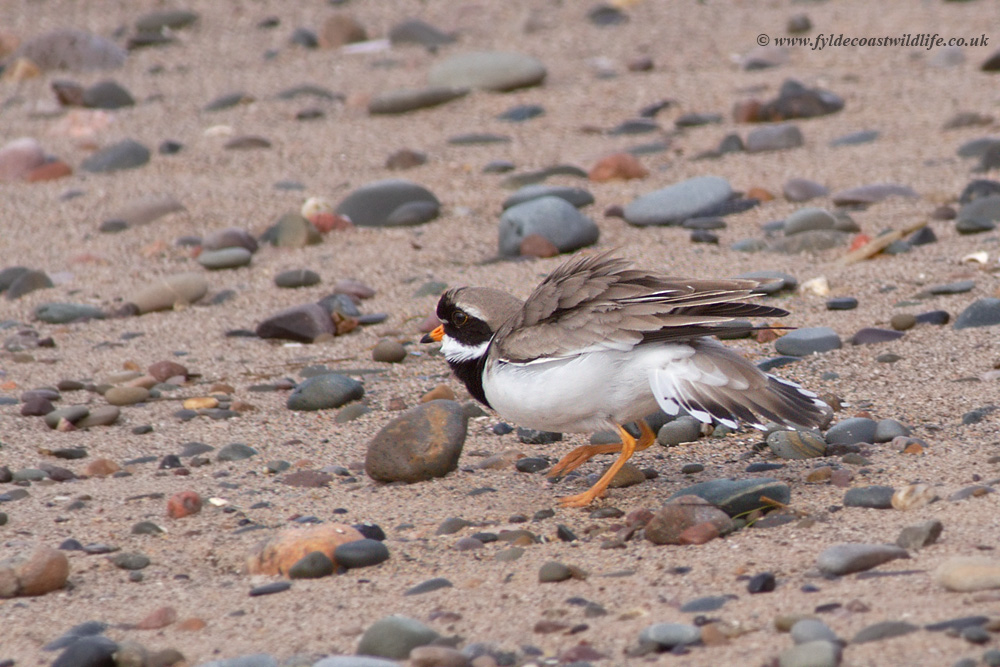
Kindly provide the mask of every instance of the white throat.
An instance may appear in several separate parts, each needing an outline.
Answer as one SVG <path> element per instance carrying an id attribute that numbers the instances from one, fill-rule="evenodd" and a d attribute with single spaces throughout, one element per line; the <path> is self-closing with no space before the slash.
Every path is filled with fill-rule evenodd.
<path id="1" fill-rule="evenodd" d="M 464 345 L 446 334 L 442 339 L 441 351 L 448 361 L 457 362 L 463 362 L 476 360 L 482 358 L 486 353 L 490 341 L 486 341 L 476 346 L 472 346 Z"/>

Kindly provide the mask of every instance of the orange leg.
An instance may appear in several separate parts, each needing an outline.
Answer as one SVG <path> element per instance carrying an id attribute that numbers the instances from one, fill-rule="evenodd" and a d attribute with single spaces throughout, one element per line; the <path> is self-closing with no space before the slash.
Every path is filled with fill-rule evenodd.
<path id="1" fill-rule="evenodd" d="M 596 455 L 608 453 L 622 452 L 622 442 L 613 444 L 589 445 L 579 446 L 567 454 L 547 473 L 547 477 L 559 477 L 577 468 Z M 649 427 L 644 420 L 639 420 L 638 424 L 640 431 L 640 435 L 635 447 L 635 451 L 641 451 L 652 445 L 655 441 L 656 435 Z"/>
<path id="2" fill-rule="evenodd" d="M 621 453 L 619 457 L 597 482 L 588 491 L 575 495 L 561 498 L 557 501 L 564 507 L 585 507 L 603 494 L 607 488 L 611 480 L 620 470 L 637 449 L 649 447 L 656 438 L 645 422 L 640 422 L 642 433 L 639 442 L 621 426 L 618 427 L 622 440 L 621 444 L 615 446 L 620 448 Z"/>

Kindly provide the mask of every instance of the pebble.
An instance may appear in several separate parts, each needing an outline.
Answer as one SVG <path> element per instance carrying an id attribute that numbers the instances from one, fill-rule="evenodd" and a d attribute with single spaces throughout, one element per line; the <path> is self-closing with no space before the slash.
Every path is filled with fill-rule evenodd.
<path id="1" fill-rule="evenodd" d="M 261 237 L 261 241 L 267 241 L 277 247 L 300 248 L 321 243 L 322 237 L 318 229 L 306 218 L 298 213 L 291 212 L 282 215 L 274 225 Z"/>
<path id="2" fill-rule="evenodd" d="M 1000 324 L 1000 298 L 982 298 L 975 301 L 968 306 L 958 315 L 953 326 L 954 329 L 960 329 L 989 326 L 994 326 Z"/>
<path id="3" fill-rule="evenodd" d="M 424 581 L 412 587 L 403 593 L 404 596 L 410 596 L 423 594 L 446 588 L 453 588 L 452 582 L 445 578 L 441 577 L 436 577 Z"/>
<path id="4" fill-rule="evenodd" d="M 807 231 L 835 229 L 837 222 L 836 218 L 829 212 L 824 209 L 812 207 L 806 207 L 796 211 L 787 217 L 784 224 L 784 234 L 788 236 Z"/>
<path id="5" fill-rule="evenodd" d="M 82 103 L 84 107 L 95 109 L 117 109 L 132 106 L 136 103 L 129 91 L 113 80 L 104 80 L 87 87 L 82 94 Z"/>
<path id="6" fill-rule="evenodd" d="M 124 570 L 134 571 L 144 569 L 150 565 L 151 561 L 149 557 L 140 553 L 117 553 L 111 559 L 112 563 L 117 567 Z"/>
<path id="7" fill-rule="evenodd" d="M 369 442 L 365 462 L 365 471 L 373 479 L 384 482 L 404 481 L 410 483 L 444 476 L 456 469 L 467 432 L 468 415 L 460 404 L 453 401 L 438 400 L 422 404 L 405 412 L 385 425 Z"/>
<path id="8" fill-rule="evenodd" d="M 818 555 L 816 563 L 819 570 L 826 574 L 841 576 L 870 569 L 887 562 L 902 558 L 910 558 L 906 550 L 894 545 L 849 543 L 844 543 L 827 548 Z"/>
<path id="9" fill-rule="evenodd" d="M 854 297 L 834 297 L 827 300 L 825 305 L 828 310 L 852 310 L 858 307 L 858 299 Z"/>
<path id="10" fill-rule="evenodd" d="M 385 168 L 391 170 L 401 170 L 410 169 L 427 163 L 428 159 L 427 154 L 419 151 L 404 148 L 394 152 L 386 159 Z"/>
<path id="11" fill-rule="evenodd" d="M 31 171 L 45 164 L 46 159 L 45 152 L 41 144 L 35 138 L 25 137 L 9 141 L 0 148 L 0 182 L 21 180 L 27 177 Z"/>
<path id="12" fill-rule="evenodd" d="M 336 207 L 335 213 L 348 218 L 356 225 L 362 227 L 377 227 L 396 226 L 426 222 L 436 217 L 440 206 L 438 199 L 427 189 L 415 183 L 400 179 L 387 179 L 366 184 L 353 191 Z M 412 205 L 417 205 L 420 214 L 413 218 L 407 211 L 413 211 Z"/>
<path id="13" fill-rule="evenodd" d="M 920 629 L 919 627 L 910 623 L 903 621 L 894 621 L 890 620 L 870 625 L 857 632 L 850 642 L 852 644 L 858 644 L 882 640 L 905 635 L 912 633 Z"/>
<path id="14" fill-rule="evenodd" d="M 760 294 L 775 294 L 783 290 L 794 291 L 798 288 L 798 281 L 794 276 L 780 271 L 770 270 L 758 270 L 743 273 L 735 277 L 742 279 L 749 279 L 758 281 L 759 284 L 754 288 L 754 292 Z"/>
<path id="15" fill-rule="evenodd" d="M 779 354 L 800 357 L 842 348 L 842 342 L 838 334 L 831 327 L 814 327 L 797 329 L 782 336 L 775 341 L 775 349 Z"/>
<path id="16" fill-rule="evenodd" d="M 568 566 L 562 563 L 555 561 L 548 561 L 539 568 L 538 577 L 539 583 L 555 583 L 565 581 L 573 578 L 574 574 L 572 569 Z"/>
<path id="17" fill-rule="evenodd" d="M 750 594 L 756 594 L 770 592 L 774 591 L 777 585 L 775 575 L 770 572 L 763 572 L 751 577 L 747 585 L 747 589 Z"/>
<path id="18" fill-rule="evenodd" d="M 829 193 L 829 189 L 818 183 L 806 179 L 798 178 L 792 178 L 785 182 L 782 188 L 783 194 L 788 201 L 798 203 L 808 201 L 815 198 L 825 196 Z"/>
<path id="19" fill-rule="evenodd" d="M 429 85 L 474 88 L 502 92 L 541 84 L 548 72 L 542 62 L 531 56 L 509 52 L 471 52 L 454 55 L 438 62 L 430 68 L 427 78 Z"/>
<path id="20" fill-rule="evenodd" d="M 499 226 L 499 239 L 498 243 L 500 255 L 508 257 L 517 256 L 522 242 L 526 236 L 537 234 L 549 240 L 562 252 L 570 252 L 596 243 L 599 235 L 599 227 L 588 217 L 583 215 L 571 204 L 559 197 L 551 196 L 543 196 L 508 208 L 501 216 Z"/>
<path id="21" fill-rule="evenodd" d="M 369 39 L 367 31 L 363 25 L 355 18 L 346 12 L 336 12 L 325 19 L 320 27 L 318 35 L 318 44 L 321 49 L 336 49 L 352 43 L 363 42 Z"/>
<path id="22" fill-rule="evenodd" d="M 862 417 L 855 417 L 841 420 L 830 428 L 824 437 L 829 445 L 849 445 L 861 443 L 874 443 L 878 424 L 875 420 Z"/>
<path id="23" fill-rule="evenodd" d="M 624 217 L 628 223 L 639 226 L 677 225 L 689 218 L 702 216 L 726 202 L 732 194 L 731 186 L 725 179 L 715 176 L 702 176 L 683 181 L 636 198 L 624 208 Z"/>
<path id="24" fill-rule="evenodd" d="M 750 153 L 790 149 L 804 145 L 804 138 L 798 126 L 790 123 L 784 123 L 752 129 L 748 134 L 744 143 L 746 151 Z"/>
<path id="25" fill-rule="evenodd" d="M 376 344 L 372 351 L 372 360 L 387 363 L 399 363 L 405 360 L 407 356 L 407 351 L 404 345 L 395 340 L 387 339 L 383 339 Z"/>
<path id="26" fill-rule="evenodd" d="M 683 613 L 705 613 L 715 611 L 722 608 L 727 602 L 737 597 L 733 595 L 723 595 L 719 596 L 708 596 L 694 599 L 681 605 L 678 610 Z"/>
<path id="27" fill-rule="evenodd" d="M 56 429 L 61 422 L 65 421 L 66 423 L 75 424 L 87 416 L 90 411 L 86 406 L 80 405 L 74 405 L 56 409 L 44 416 L 44 421 L 49 428 Z"/>
<path id="28" fill-rule="evenodd" d="M 244 460 L 260 454 L 257 450 L 243 443 L 230 443 L 220 448 L 216 456 L 216 462 L 230 462 Z"/>
<path id="29" fill-rule="evenodd" d="M 832 629 L 819 619 L 806 618 L 796 622 L 791 628 L 790 633 L 792 640 L 797 644 L 802 644 L 814 641 L 826 641 L 835 644 L 840 640 Z"/>
<path id="30" fill-rule="evenodd" d="M 919 194 L 910 187 L 891 183 L 864 185 L 835 192 L 831 197 L 834 204 L 838 206 L 866 206 L 880 202 L 891 197 L 918 198 Z"/>
<path id="31" fill-rule="evenodd" d="M 312 667 L 399 667 L 399 663 L 395 661 L 365 656 L 334 656 L 321 659 L 313 664 Z M 431 648 L 429 647 L 417 647 L 414 651 L 424 648 Z"/>
<path id="32" fill-rule="evenodd" d="M 55 286 L 50 278 L 44 271 L 38 270 L 25 270 L 17 275 L 4 292 L 5 297 L 9 300 L 15 300 L 25 295 L 38 290 L 51 288 Z"/>
<path id="33" fill-rule="evenodd" d="M 270 575 L 287 574 L 291 567 L 309 553 L 319 551 L 335 562 L 335 550 L 343 543 L 364 539 L 363 535 L 352 526 L 334 523 L 326 523 L 312 526 L 288 528 L 256 546 L 246 560 L 247 569 L 250 574 L 266 574 Z"/>
<path id="34" fill-rule="evenodd" d="M 307 269 L 294 269 L 281 272 L 275 276 L 274 280 L 276 287 L 292 289 L 295 288 L 312 286 L 321 283 L 321 278 L 317 272 Z"/>
<path id="35" fill-rule="evenodd" d="M 33 38 L 22 45 L 18 51 L 18 55 L 29 60 L 44 70 L 68 69 L 74 71 L 102 70 L 113 69 L 123 66 L 128 54 L 126 50 L 104 37 L 78 29 L 57 29 Z"/>
<path id="36" fill-rule="evenodd" d="M 391 553 L 382 541 L 366 538 L 364 539 L 346 543 L 337 547 L 334 553 L 334 558 L 339 565 L 349 569 L 372 566 L 383 562 L 389 559 Z"/>
<path id="37" fill-rule="evenodd" d="M 70 566 L 66 555 L 60 550 L 41 545 L 29 554 L 17 554 L 0 562 L 0 599 L 22 596 L 39 596 L 64 588 L 70 574 Z"/>
<path id="38" fill-rule="evenodd" d="M 86 171 L 94 173 L 108 173 L 122 170 L 133 169 L 145 165 L 150 161 L 151 154 L 149 149 L 135 140 L 125 139 L 95 152 L 83 160 L 80 166 Z"/>
<path id="39" fill-rule="evenodd" d="M 566 201 L 575 207 L 580 208 L 594 203 L 594 197 L 590 192 L 582 188 L 566 186 L 553 186 L 541 184 L 530 184 L 520 188 L 504 200 L 502 207 L 505 210 L 522 203 L 548 196 L 557 197 Z"/>
<path id="40" fill-rule="evenodd" d="M 697 626 L 677 623 L 659 623 L 645 627 L 639 634 L 639 644 L 655 645 L 659 651 L 668 651 L 677 646 L 683 646 L 696 643 L 701 639 L 701 631 Z"/>
<path id="41" fill-rule="evenodd" d="M 903 332 L 898 330 L 890 330 L 871 327 L 867 327 L 861 329 L 853 335 L 850 342 L 854 345 L 861 345 L 874 344 L 894 341 L 903 337 Z"/>
<path id="42" fill-rule="evenodd" d="M 432 25 L 418 19 L 409 19 L 395 25 L 390 29 L 388 34 L 391 44 L 395 46 L 409 44 L 420 45 L 430 50 L 442 46 L 456 42 L 456 37 L 452 34 L 444 32 Z"/>
<path id="43" fill-rule="evenodd" d="M 902 436 L 909 436 L 911 433 L 910 429 L 898 421 L 891 419 L 885 419 L 877 421 L 873 442 L 878 443 L 891 442 L 894 438 Z"/>
<path id="44" fill-rule="evenodd" d="M 841 663 L 842 650 L 840 645 L 823 640 L 809 642 L 795 645 L 783 651 L 778 658 L 778 667 L 838 667 Z"/>
<path id="45" fill-rule="evenodd" d="M 686 495 L 671 498 L 658 510 L 653 515 L 646 525 L 644 533 L 647 540 L 655 544 L 683 544 L 682 535 L 688 529 L 699 524 L 710 523 L 715 527 L 718 533 L 731 532 L 734 526 L 728 514 L 719 509 L 703 498 L 695 495 Z"/>
<path id="46" fill-rule="evenodd" d="M 933 519 L 915 525 L 904 527 L 900 532 L 896 540 L 896 545 L 907 550 L 915 551 L 935 543 L 943 531 L 943 525 L 941 521 L 937 519 Z"/>
<path id="47" fill-rule="evenodd" d="M 120 647 L 116 642 L 102 635 L 95 635 L 80 638 L 67 646 L 63 652 L 53 661 L 52 667 L 109 667 L 115 664 L 114 656 Z"/>
<path id="48" fill-rule="evenodd" d="M 364 387 L 360 382 L 342 374 L 334 373 L 324 373 L 312 377 L 297 385 L 286 401 L 286 407 L 291 410 L 306 411 L 311 411 L 338 408 L 349 402 L 360 400 L 364 395 Z"/>
<path id="49" fill-rule="evenodd" d="M 419 621 L 400 615 L 391 615 L 376 621 L 367 628 L 362 636 L 357 648 L 357 653 L 363 655 L 390 658 L 400 660 L 406 659 L 414 648 L 430 644 L 439 638 L 439 634 Z"/>
<path id="50" fill-rule="evenodd" d="M 389 90 L 375 95 L 368 104 L 368 112 L 373 115 L 386 114 L 399 114 L 421 109 L 438 106 L 467 95 L 469 91 L 469 87 L 435 86 L 431 86 L 422 88 Z"/>
<path id="51" fill-rule="evenodd" d="M 166 510 L 168 516 L 172 518 L 177 519 L 196 514 L 200 512 L 202 508 L 202 500 L 200 496 L 197 492 L 188 490 L 173 494 L 168 500 Z"/>
<path id="52" fill-rule="evenodd" d="M 512 107 L 497 115 L 495 119 L 503 121 L 520 123 L 544 115 L 545 109 L 541 105 L 533 104 L 523 104 Z"/>
<path id="53" fill-rule="evenodd" d="M 144 387 L 136 386 L 117 386 L 109 389 L 105 392 L 104 397 L 111 405 L 120 406 L 132 405 L 146 401 L 150 398 L 150 391 Z"/>
<path id="54" fill-rule="evenodd" d="M 917 324 L 917 317 L 910 313 L 896 313 L 890 320 L 890 324 L 892 328 L 898 331 L 904 331 L 908 330 Z"/>
<path id="55" fill-rule="evenodd" d="M 289 568 L 287 574 L 290 579 L 313 579 L 320 578 L 332 575 L 335 571 L 336 567 L 334 560 L 321 551 L 313 551 L 306 554 Z M 354 542 L 350 542 L 340 545 L 338 549 L 343 547 Z"/>
<path id="56" fill-rule="evenodd" d="M 208 283 L 201 273 L 181 273 L 158 279 L 142 288 L 131 296 L 124 300 L 136 306 L 140 314 L 175 308 L 175 305 L 187 305 L 197 302 L 208 292 Z"/>
<path id="57" fill-rule="evenodd" d="M 780 430 L 772 433 L 767 436 L 766 442 L 770 450 L 778 457 L 784 459 L 805 459 L 825 456 L 826 451 L 826 443 L 820 435 L 810 431 L 788 431 Z"/>
<path id="58" fill-rule="evenodd" d="M 209 270 L 220 270 L 237 268 L 250 265 L 252 257 L 252 252 L 242 247 L 229 247 L 217 250 L 206 250 L 199 254 L 197 260 L 200 265 Z"/>
<path id="59" fill-rule="evenodd" d="M 873 485 L 871 486 L 859 487 L 851 488 L 846 492 L 843 501 L 845 507 L 860 507 L 876 509 L 890 509 L 893 507 L 892 500 L 895 490 L 892 486 Z"/>
<path id="60" fill-rule="evenodd" d="M 459 650 L 444 646 L 423 646 L 412 649 L 409 655 L 409 667 L 472 667 L 472 660 Z"/>
<path id="61" fill-rule="evenodd" d="M 649 171 L 644 167 L 634 155 L 627 153 L 615 153 L 599 160 L 591 169 L 587 175 L 590 180 L 596 182 L 606 182 L 616 180 L 623 180 L 642 179 L 649 175 Z"/>
<path id="62" fill-rule="evenodd" d="M 679 445 L 683 443 L 696 441 L 701 435 L 701 422 L 695 418 L 688 415 L 683 415 L 669 421 L 660 428 L 657 434 L 657 441 L 660 445 L 669 447 Z"/>
<path id="63" fill-rule="evenodd" d="M 791 498 L 791 490 L 788 485 L 772 478 L 755 478 L 743 480 L 718 479 L 700 483 L 683 488 L 670 496 L 669 500 L 685 495 L 696 495 L 719 507 L 732 518 L 762 508 L 773 508 L 771 504 L 761 499 L 765 497 L 782 504 L 787 504 Z"/>
<path id="64" fill-rule="evenodd" d="M 933 578 L 936 583 L 951 591 L 966 592 L 1000 588 L 1000 560 L 982 556 L 961 556 L 948 558 L 933 572 Z"/>
<path id="65" fill-rule="evenodd" d="M 334 336 L 337 332 L 329 313 L 321 305 L 313 303 L 296 306 L 280 311 L 269 316 L 258 324 L 255 331 L 258 337 L 270 339 L 281 339 L 307 343 L 311 343 L 317 338 L 325 335 Z"/>
<path id="66" fill-rule="evenodd" d="M 832 139 L 829 143 L 830 147 L 850 146 L 864 144 L 874 142 L 881 134 L 876 130 L 859 130 Z"/>

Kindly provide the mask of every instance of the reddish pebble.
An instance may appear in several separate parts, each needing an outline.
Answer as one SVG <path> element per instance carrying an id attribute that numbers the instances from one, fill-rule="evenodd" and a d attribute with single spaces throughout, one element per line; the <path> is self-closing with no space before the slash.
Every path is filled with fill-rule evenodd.
<path id="1" fill-rule="evenodd" d="M 55 180 L 69 176 L 73 173 L 71 167 L 64 162 L 56 160 L 57 161 L 48 162 L 29 171 L 25 177 L 26 181 L 31 182 L 38 182 Z"/>
<path id="2" fill-rule="evenodd" d="M 856 250 L 864 246 L 870 242 L 872 238 L 867 235 L 862 233 L 855 236 L 852 240 L 850 247 L 850 251 Z"/>
<path id="3" fill-rule="evenodd" d="M 148 615 L 135 626 L 138 629 L 150 630 L 163 628 L 174 623 L 177 619 L 177 612 L 173 607 L 165 606 L 155 610 Z"/>
<path id="4" fill-rule="evenodd" d="M 446 385 L 442 384 L 441 383 L 421 397 L 420 402 L 425 403 L 435 400 L 443 399 L 444 400 L 455 400 L 455 395 L 452 389 Z"/>
<path id="5" fill-rule="evenodd" d="M 350 218 L 333 213 L 321 212 L 306 217 L 319 232 L 324 234 L 334 230 L 345 230 L 352 229 L 354 226 Z"/>
<path id="6" fill-rule="evenodd" d="M 121 470 L 120 466 L 115 462 L 106 458 L 97 458 L 90 462 L 85 469 L 85 474 L 90 477 L 102 477 L 109 476 Z"/>
<path id="7" fill-rule="evenodd" d="M 605 157 L 598 161 L 591 169 L 588 176 L 591 181 L 600 182 L 615 180 L 621 180 L 640 179 L 646 177 L 650 172 L 643 166 L 635 156 L 629 153 L 617 153 Z"/>
<path id="8" fill-rule="evenodd" d="M 771 201 L 775 199 L 775 196 L 769 191 L 763 188 L 757 187 L 751 187 L 746 194 L 747 198 L 755 199 L 761 202 Z"/>
<path id="9" fill-rule="evenodd" d="M 188 377 L 189 373 L 188 369 L 184 366 L 178 363 L 168 360 L 163 360 L 152 364 L 147 368 L 147 373 L 160 382 L 164 382 L 171 378 L 180 376 L 186 378 Z"/>
<path id="10" fill-rule="evenodd" d="M 184 491 L 175 494 L 168 499 L 167 506 L 167 514 L 172 518 L 180 518 L 199 513 L 202 507 L 202 501 L 199 495 L 193 491 Z"/>
<path id="11" fill-rule="evenodd" d="M 205 628 L 207 624 L 203 619 L 196 617 L 192 617 L 180 621 L 175 627 L 180 630 L 185 631 L 197 631 Z"/>
<path id="12" fill-rule="evenodd" d="M 752 122 L 758 122 L 761 118 L 761 103 L 756 100 L 748 100 L 739 102 L 734 105 L 733 112 L 733 118 L 736 123 Z"/>
<path id="13" fill-rule="evenodd" d="M 679 542 L 683 545 L 698 545 L 706 543 L 718 537 L 719 533 L 718 527 L 711 522 L 704 522 L 692 526 L 682 531 L 679 536 Z"/>
<path id="14" fill-rule="evenodd" d="M 530 234 L 521 241 L 519 248 L 520 255 L 529 257 L 546 258 L 553 257 L 559 255 L 559 249 L 548 239 L 538 234 Z"/>
<path id="15" fill-rule="evenodd" d="M 853 478 L 853 473 L 849 470 L 845 468 L 837 469 L 832 472 L 830 477 L 830 481 L 833 485 L 841 488 L 845 488 L 849 486 Z"/>

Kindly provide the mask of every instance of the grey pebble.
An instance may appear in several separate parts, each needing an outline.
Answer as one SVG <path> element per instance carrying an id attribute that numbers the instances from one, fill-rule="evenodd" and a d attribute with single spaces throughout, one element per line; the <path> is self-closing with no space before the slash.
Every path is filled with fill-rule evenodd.
<path id="1" fill-rule="evenodd" d="M 230 443 L 220 448 L 216 456 L 216 462 L 229 462 L 243 460 L 259 455 L 257 450 L 243 443 Z"/>
<path id="2" fill-rule="evenodd" d="M 339 565 L 349 569 L 372 566 L 388 560 L 390 556 L 390 552 L 384 543 L 380 541 L 366 538 L 345 543 L 338 546 L 334 552 L 334 558 Z"/>
<path id="3" fill-rule="evenodd" d="M 44 322 L 52 324 L 63 324 L 76 321 L 90 319 L 102 319 L 106 316 L 101 309 L 88 304 L 66 303 L 45 303 L 36 307 L 34 311 L 34 317 Z"/>
<path id="4" fill-rule="evenodd" d="M 641 196 L 629 203 L 624 210 L 625 220 L 632 225 L 645 226 L 678 225 L 688 218 L 697 217 L 717 207 L 727 201 L 732 194 L 732 189 L 728 181 L 723 178 L 715 176 L 703 176 L 686 180 Z"/>
<path id="5" fill-rule="evenodd" d="M 905 635 L 919 630 L 918 626 L 902 621 L 895 621 L 891 620 L 873 624 L 866 627 L 861 630 L 852 638 L 850 643 L 857 644 L 886 639 Z"/>
<path id="6" fill-rule="evenodd" d="M 793 641 L 797 644 L 802 644 L 814 641 L 824 641 L 836 643 L 840 640 L 830 627 L 819 619 L 805 618 L 795 623 L 790 630 L 790 634 Z"/>
<path id="7" fill-rule="evenodd" d="M 525 202 L 547 196 L 553 196 L 563 199 L 577 208 L 589 205 L 595 202 L 593 195 L 588 191 L 582 188 L 567 186 L 553 186 L 542 184 L 531 184 L 520 188 L 504 200 L 502 206 L 504 210 Z"/>
<path id="8" fill-rule="evenodd" d="M 953 326 L 955 330 L 975 327 L 992 326 L 1000 324 L 1000 298 L 983 298 L 975 301 L 967 307 L 957 317 Z"/>
<path id="9" fill-rule="evenodd" d="M 830 427 L 825 436 L 827 443 L 831 445 L 845 445 L 874 442 L 878 423 L 874 420 L 862 417 L 855 417 L 842 420 Z"/>
<path id="10" fill-rule="evenodd" d="M 910 429 L 899 421 L 891 419 L 882 419 L 877 422 L 872 442 L 879 443 L 891 442 L 895 437 L 904 436 L 909 436 L 911 433 Z"/>
<path id="11" fill-rule="evenodd" d="M 149 558 L 143 554 L 139 553 L 119 553 L 112 557 L 112 561 L 115 566 L 121 569 L 128 570 L 140 570 L 149 566 L 151 562 Z"/>
<path id="12" fill-rule="evenodd" d="M 313 579 L 328 576 L 333 574 L 335 570 L 335 563 L 326 554 L 320 551 L 314 551 L 305 555 L 291 566 L 288 571 L 288 577 L 291 579 Z"/>
<path id="13" fill-rule="evenodd" d="M 562 563 L 554 561 L 548 561 L 541 566 L 538 573 L 538 581 L 541 583 L 552 583 L 564 581 L 573 577 L 572 571 L 569 567 Z"/>
<path id="14" fill-rule="evenodd" d="M 336 214 L 347 216 L 356 225 L 362 227 L 378 227 L 391 226 L 390 220 L 393 214 L 402 206 L 416 202 L 424 202 L 433 207 L 435 215 L 440 206 L 439 200 L 426 188 L 410 181 L 399 179 L 389 179 L 368 183 L 358 188 L 348 195 L 336 208 Z"/>
<path id="15" fill-rule="evenodd" d="M 835 297 L 827 300 L 826 307 L 829 310 L 852 310 L 858 307 L 858 299 L 853 297 Z"/>
<path id="16" fill-rule="evenodd" d="M 682 604 L 678 609 L 683 613 L 705 613 L 715 611 L 722 608 L 726 603 L 735 598 L 735 596 L 727 595 L 720 595 L 718 596 L 708 596 L 694 599 Z"/>
<path id="17" fill-rule="evenodd" d="M 399 615 L 392 615 L 376 621 L 366 629 L 357 647 L 358 654 L 402 660 L 406 659 L 413 648 L 433 643 L 441 635 L 418 620 Z"/>
<path id="18" fill-rule="evenodd" d="M 804 145 L 804 138 L 800 129 L 796 125 L 789 123 L 781 123 L 755 128 L 749 132 L 745 141 L 745 150 L 750 153 L 790 149 Z"/>
<path id="19" fill-rule="evenodd" d="M 913 551 L 918 550 L 931 544 L 935 543 L 943 531 L 943 525 L 941 520 L 933 519 L 911 526 L 904 527 L 900 532 L 896 540 L 896 545 L 902 548 Z"/>
<path id="20" fill-rule="evenodd" d="M 376 361 L 390 363 L 399 363 L 405 360 L 407 356 L 406 347 L 397 341 L 389 339 L 383 339 L 376 344 L 372 351 L 372 359 Z"/>
<path id="21" fill-rule="evenodd" d="M 516 52 L 483 52 L 460 53 L 439 61 L 430 68 L 427 77 L 429 85 L 440 86 L 465 87 L 503 92 L 516 89 L 538 85 L 546 78 L 547 71 L 543 63 L 534 57 L 518 53 Z"/>
<path id="22" fill-rule="evenodd" d="M 818 555 L 816 563 L 819 570 L 826 574 L 836 575 L 840 576 L 870 569 L 889 561 L 901 558 L 910 558 L 906 550 L 894 545 L 850 543 L 844 543 L 827 548 Z"/>
<path id="23" fill-rule="evenodd" d="M 275 276 L 274 280 L 276 287 L 292 289 L 295 288 L 312 286 L 321 283 L 321 278 L 317 272 L 307 269 L 294 269 L 281 272 Z"/>
<path id="24" fill-rule="evenodd" d="M 149 162 L 151 154 L 149 149 L 132 139 L 126 139 L 94 152 L 81 162 L 81 168 L 87 171 L 95 173 L 108 173 L 116 171 L 136 168 L 144 165 Z"/>
<path id="25" fill-rule="evenodd" d="M 768 435 L 766 441 L 769 448 L 777 457 L 784 459 L 804 459 L 824 456 L 826 451 L 826 443 L 821 435 L 807 430 L 791 431 L 779 430 Z"/>
<path id="26" fill-rule="evenodd" d="M 845 507 L 858 507 L 876 509 L 892 509 L 892 497 L 895 492 L 894 486 L 872 485 L 871 486 L 855 487 L 847 490 L 844 496 L 843 503 Z"/>
<path id="27" fill-rule="evenodd" d="M 701 637 L 700 629 L 692 625 L 676 623 L 659 623 L 645 627 L 639 634 L 639 643 L 655 645 L 661 650 L 669 650 L 676 646 L 682 646 L 698 642 Z"/>
<path id="28" fill-rule="evenodd" d="M 696 441 L 701 435 L 701 429 L 702 425 L 700 421 L 693 417 L 688 415 L 683 415 L 669 421 L 660 428 L 657 434 L 657 440 L 658 444 L 668 447 L 678 445 L 682 443 Z"/>
<path id="29" fill-rule="evenodd" d="M 501 215 L 498 232 L 498 245 L 500 254 L 507 257 L 513 257 L 519 254 L 521 242 L 529 235 L 538 234 L 549 240 L 561 252 L 568 252 L 597 243 L 600 231 L 593 220 L 579 212 L 574 206 L 562 198 L 550 195 L 527 201 L 510 207 Z"/>
<path id="30" fill-rule="evenodd" d="M 453 587 L 452 582 L 443 577 L 437 577 L 423 581 L 404 592 L 404 596 L 420 595 L 445 588 L 449 588 Z"/>
<path id="31" fill-rule="evenodd" d="M 71 643 L 64 650 L 52 663 L 52 667 L 108 667 L 115 664 L 113 657 L 118 648 L 118 644 L 109 638 L 102 635 L 83 636 Z"/>
<path id="32" fill-rule="evenodd" d="M 469 416 L 461 404 L 454 401 L 434 400 L 411 409 L 387 423 L 369 442 L 365 462 L 365 472 L 373 479 L 384 482 L 401 481 L 411 483 L 444 476 L 456 469 L 466 436 Z"/>
<path id="33" fill-rule="evenodd" d="M 197 261 L 203 267 L 210 270 L 223 270 L 237 268 L 249 265 L 252 259 L 252 252 L 246 248 L 235 246 L 223 248 L 216 250 L 206 250 L 199 254 Z"/>
<path id="34" fill-rule="evenodd" d="M 836 667 L 840 665 L 842 649 L 840 645 L 823 640 L 818 640 L 793 646 L 780 653 L 778 660 L 779 667 Z"/>
<path id="35" fill-rule="evenodd" d="M 310 378 L 297 385 L 286 401 L 286 407 L 291 410 L 310 411 L 338 408 L 352 401 L 360 400 L 364 395 L 364 385 L 350 377 L 337 373 L 324 373 Z"/>
<path id="36" fill-rule="evenodd" d="M 711 480 L 683 488 L 673 494 L 668 500 L 685 495 L 696 495 L 715 505 L 732 517 L 750 512 L 755 509 L 774 507 L 760 498 L 765 497 L 786 505 L 791 499 L 791 490 L 788 485 L 773 478 L 754 478 L 741 480 L 723 479 Z"/>
<path id="37" fill-rule="evenodd" d="M 832 328 L 825 327 L 795 329 L 775 341 L 775 349 L 779 354 L 800 357 L 816 353 L 822 353 L 842 347 L 842 342 L 839 336 Z"/>
<path id="38" fill-rule="evenodd" d="M 829 194 L 829 189 L 818 183 L 806 179 L 798 178 L 791 178 L 783 186 L 783 193 L 786 199 L 792 202 L 803 202 Z"/>

